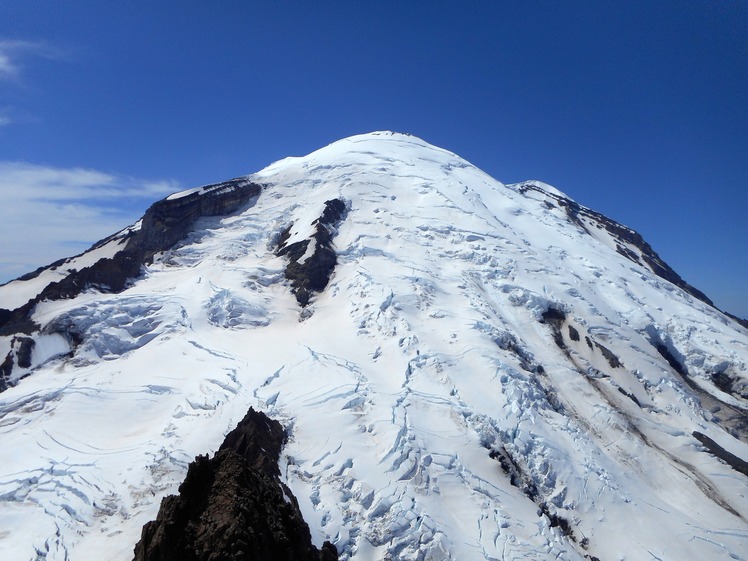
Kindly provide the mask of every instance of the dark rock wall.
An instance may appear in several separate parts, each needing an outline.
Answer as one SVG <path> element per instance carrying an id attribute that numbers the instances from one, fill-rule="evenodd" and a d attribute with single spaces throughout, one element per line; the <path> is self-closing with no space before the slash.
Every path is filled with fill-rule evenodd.
<path id="1" fill-rule="evenodd" d="M 36 342 L 32 338 L 23 336 L 14 336 L 11 341 L 11 348 L 1 364 L 0 365 L 0 392 L 5 391 L 8 387 L 12 371 L 16 365 L 21 368 L 29 368 L 32 363 L 32 353 Z"/>
<path id="2" fill-rule="evenodd" d="M 320 551 L 312 544 L 309 529 L 302 517 L 296 499 L 279 478 L 278 462 L 285 434 L 280 424 L 251 408 L 245 417 L 227 437 L 214 457 L 200 456 L 189 466 L 186 478 L 179 488 L 179 495 L 166 497 L 163 501 L 156 520 L 146 524 L 135 550 L 134 561 L 334 561 L 338 559 L 336 548 L 326 541 Z"/>
<path id="3" fill-rule="evenodd" d="M 201 192 L 197 192 L 175 199 L 164 199 L 153 204 L 143 216 L 141 230 L 134 232 L 124 251 L 140 256 L 142 261 L 150 260 L 155 253 L 168 249 L 184 238 L 198 218 L 204 217 L 228 215 L 238 210 L 260 194 L 261 186 L 241 178 L 203 187 Z"/>
<path id="4" fill-rule="evenodd" d="M 289 263 L 285 270 L 285 277 L 291 281 L 292 290 L 300 306 L 306 306 L 309 302 L 313 293 L 323 291 L 327 285 L 337 262 L 337 257 L 332 246 L 332 241 L 341 222 L 345 219 L 348 210 L 344 201 L 340 199 L 333 199 L 325 202 L 325 206 L 322 215 L 311 224 L 317 227 L 311 239 L 303 240 L 286 245 L 292 226 L 288 227 L 281 233 L 277 255 L 288 257 Z M 298 262 L 306 252 L 309 243 L 315 243 L 314 253 L 302 263 Z"/>
<path id="5" fill-rule="evenodd" d="M 708 452 L 722 460 L 735 470 L 747 476 L 748 476 L 748 462 L 731 453 L 723 448 L 712 439 L 700 432 L 694 431 L 692 434 L 704 447 Z"/>

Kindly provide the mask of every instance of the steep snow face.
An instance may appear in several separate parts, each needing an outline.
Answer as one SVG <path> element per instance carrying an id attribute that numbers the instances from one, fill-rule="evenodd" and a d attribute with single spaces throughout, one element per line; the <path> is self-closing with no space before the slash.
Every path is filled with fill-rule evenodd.
<path id="1" fill-rule="evenodd" d="M 305 157 L 282 159 L 247 179 L 264 186 L 256 204 L 230 216 L 200 219 L 182 243 L 156 256 L 144 274 L 118 295 L 89 290 L 72 299 L 40 302 L 32 313 L 45 359 L 33 359 L 20 382 L 0 395 L 0 433 L 7 453 L 0 471 L 0 548 L 7 559 L 130 559 L 143 523 L 155 517 L 161 498 L 175 491 L 192 457 L 214 450 L 251 405 L 280 420 L 290 434 L 280 465 L 319 546 L 328 538 L 347 560 L 586 559 L 746 559 L 748 528 L 746 409 L 748 405 L 748 332 L 702 300 L 657 275 L 648 262 L 620 251 L 621 238 L 569 213 L 566 195 L 539 183 L 505 186 L 455 155 L 406 134 L 374 133 L 341 140 Z M 343 200 L 348 211 L 331 238 L 337 261 L 328 285 L 303 307 L 296 302 L 287 278 L 288 255 L 277 255 L 280 246 L 312 239 L 327 202 Z M 2 354 L 21 345 L 7 336 L 0 341 Z M 69 355 L 54 354 L 66 343 Z"/>

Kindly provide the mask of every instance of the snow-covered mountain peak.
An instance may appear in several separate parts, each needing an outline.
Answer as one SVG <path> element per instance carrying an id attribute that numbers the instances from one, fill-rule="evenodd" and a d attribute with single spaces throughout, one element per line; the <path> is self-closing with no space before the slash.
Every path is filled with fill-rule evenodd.
<path id="1" fill-rule="evenodd" d="M 474 167 L 460 157 L 448 151 L 430 144 L 419 138 L 411 135 L 386 131 L 380 131 L 345 138 L 332 143 L 303 157 L 289 157 L 274 163 L 254 175 L 257 179 L 287 172 L 295 168 L 314 171 L 320 167 L 329 170 L 335 168 L 356 166 L 362 171 L 382 173 L 389 169 L 403 172 L 416 167 L 426 166 L 432 168 L 441 166 L 447 171 L 452 167 Z"/>
<path id="2" fill-rule="evenodd" d="M 676 275 L 638 234 L 537 181 L 504 185 L 457 156 L 409 135 L 381 132 L 349 137 L 302 157 L 283 159 L 252 175 L 176 194 L 152 205 L 139 224 L 98 243 L 91 251 L 0 287 L 0 355 L 6 389 L 0 396 L 0 434 L 11 455 L 0 474 L 0 548 L 14 559 L 130 559 L 143 522 L 154 518 L 162 497 L 175 491 L 194 455 L 213 451 L 251 406 L 279 420 L 290 437 L 279 464 L 282 479 L 297 498 L 316 545 L 331 541 L 343 560 L 498 559 L 742 559 L 748 545 L 748 438 L 748 332 Z"/>

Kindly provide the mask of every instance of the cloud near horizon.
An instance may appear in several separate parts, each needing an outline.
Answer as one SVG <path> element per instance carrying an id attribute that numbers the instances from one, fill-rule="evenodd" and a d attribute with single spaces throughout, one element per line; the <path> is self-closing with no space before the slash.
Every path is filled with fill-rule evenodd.
<path id="1" fill-rule="evenodd" d="M 112 234 L 137 220 L 152 202 L 180 189 L 178 182 L 169 180 L 151 181 L 84 168 L 60 168 L 13 161 L 0 161 L 0 190 L 3 200 L 0 210 L 0 237 L 3 249 L 0 253 L 0 284 L 61 258 L 78 254 L 100 239 Z"/>

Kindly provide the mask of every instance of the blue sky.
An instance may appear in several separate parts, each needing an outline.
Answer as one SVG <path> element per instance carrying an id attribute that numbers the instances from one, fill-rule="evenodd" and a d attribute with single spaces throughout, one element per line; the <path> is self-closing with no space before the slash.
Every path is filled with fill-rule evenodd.
<path id="1" fill-rule="evenodd" d="M 81 249 L 138 218 L 151 202 L 168 192 L 253 172 L 284 156 L 304 154 L 348 135 L 383 129 L 409 132 L 455 152 L 505 183 L 538 178 L 559 188 L 581 203 L 640 231 L 667 262 L 724 309 L 748 318 L 748 3 L 741 0 L 543 1 L 270 2 L 192 1 L 73 2 L 3 0 L 0 9 L 0 282 Z"/>

